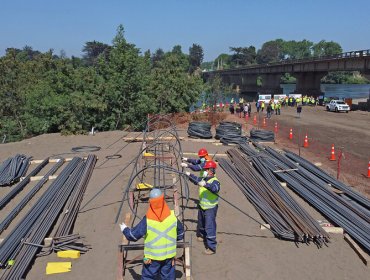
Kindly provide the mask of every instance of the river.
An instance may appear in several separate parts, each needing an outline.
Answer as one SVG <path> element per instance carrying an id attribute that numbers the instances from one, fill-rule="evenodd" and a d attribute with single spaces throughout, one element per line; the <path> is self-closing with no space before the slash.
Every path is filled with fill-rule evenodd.
<path id="1" fill-rule="evenodd" d="M 325 97 L 351 98 L 355 99 L 362 98 L 369 98 L 370 90 L 370 84 L 321 84 L 321 91 L 324 92 Z M 295 84 L 282 84 L 283 92 L 285 94 L 289 94 L 295 90 Z"/>

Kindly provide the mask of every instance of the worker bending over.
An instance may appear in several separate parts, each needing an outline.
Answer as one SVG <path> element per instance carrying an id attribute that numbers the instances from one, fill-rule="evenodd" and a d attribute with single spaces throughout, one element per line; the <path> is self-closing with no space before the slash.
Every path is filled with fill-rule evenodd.
<path id="1" fill-rule="evenodd" d="M 218 207 L 218 194 L 220 190 L 220 183 L 215 175 L 215 171 L 217 166 L 214 161 L 209 161 L 204 164 L 202 177 L 198 177 L 188 172 L 185 173 L 190 177 L 190 181 L 199 186 L 199 199 L 198 212 L 197 233 L 196 233 L 198 241 L 205 241 L 206 249 L 202 254 L 210 255 L 215 254 L 217 245 L 216 236 L 216 218 Z"/>
<path id="2" fill-rule="evenodd" d="M 193 171 L 199 171 L 201 172 L 200 176 L 202 177 L 203 168 L 206 162 L 211 161 L 212 159 L 208 154 L 207 150 L 203 148 L 198 151 L 198 153 L 199 159 L 192 159 L 184 157 L 183 156 L 182 161 L 187 161 L 180 164 L 182 165 L 180 166 L 189 168 Z"/>
<path id="3" fill-rule="evenodd" d="M 171 211 L 165 201 L 164 196 L 160 189 L 154 188 L 149 195 L 149 208 L 146 214 L 140 222 L 134 227 L 130 229 L 124 223 L 120 224 L 121 231 L 129 241 L 137 241 L 144 236 L 144 255 L 142 273 L 142 280 L 155 279 L 158 274 L 160 274 L 162 280 L 171 280 L 175 279 L 175 260 L 177 244 L 176 241 L 183 239 L 184 231 L 182 223 L 177 219 L 173 211 Z"/>

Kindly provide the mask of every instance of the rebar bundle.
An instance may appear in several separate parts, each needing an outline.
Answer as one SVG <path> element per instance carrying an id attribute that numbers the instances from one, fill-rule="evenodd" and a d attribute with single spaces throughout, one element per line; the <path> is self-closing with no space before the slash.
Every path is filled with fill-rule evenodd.
<path id="1" fill-rule="evenodd" d="M 92 160 L 89 164 L 85 164 L 81 158 L 74 157 L 72 160 L 61 173 L 24 217 L 0 245 L 0 266 L 4 267 L 8 266 L 8 261 L 13 261 L 12 267 L 8 268 L 0 279 L 22 279 L 37 253 L 42 245 L 43 240 L 51 230 L 70 195 L 76 186 L 88 183 L 81 181 L 88 180 L 91 176 L 80 176 L 91 171 L 83 172 L 87 169 L 93 169 Z"/>
<path id="2" fill-rule="evenodd" d="M 23 155 L 18 154 L 13 157 L 11 157 L 4 161 L 0 167 L 0 186 L 5 186 L 10 185 L 18 181 L 26 172 L 29 166 L 29 165 L 31 158 L 24 155 Z"/>
<path id="3" fill-rule="evenodd" d="M 271 148 L 259 146 L 259 150 L 264 149 L 260 153 L 259 158 L 264 166 L 273 174 L 283 181 L 287 182 L 287 186 L 294 191 L 314 207 L 326 217 L 334 224 L 340 226 L 368 252 L 370 252 L 370 217 L 368 209 L 365 206 L 361 208 L 354 206 L 348 199 L 337 194 L 332 189 L 322 178 L 324 174 L 317 175 L 304 167 L 288 158 L 285 154 L 279 153 Z M 287 170 L 287 172 L 278 172 L 281 170 Z M 255 156 L 254 153 L 249 156 Z M 361 200 L 365 201 L 365 197 Z"/>
<path id="4" fill-rule="evenodd" d="M 307 243 L 311 241 L 320 246 L 324 243 L 328 242 L 329 236 L 320 226 L 281 186 L 279 181 L 274 176 L 268 176 L 268 172 L 256 157 L 252 158 L 254 165 L 258 167 L 263 176 L 254 169 L 244 154 L 239 150 L 234 149 L 228 151 L 231 161 L 224 159 L 219 160 L 220 165 L 229 175 L 263 218 L 271 227 L 275 235 L 279 238 L 300 242 L 305 242 Z M 242 145 L 244 149 L 248 149 L 248 145 Z"/>

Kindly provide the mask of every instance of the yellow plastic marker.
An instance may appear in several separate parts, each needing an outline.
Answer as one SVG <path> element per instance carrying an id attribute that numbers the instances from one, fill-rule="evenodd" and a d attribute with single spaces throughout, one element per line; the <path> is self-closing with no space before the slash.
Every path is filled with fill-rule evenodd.
<path id="1" fill-rule="evenodd" d="M 137 184 L 136 188 L 139 189 L 144 189 L 153 188 L 153 186 L 149 184 L 145 183 L 140 183 L 138 184 Z"/>
<path id="2" fill-rule="evenodd" d="M 146 155 L 147 157 L 154 156 L 154 154 L 147 152 L 145 152 L 144 154 L 144 158 Z"/>
<path id="3" fill-rule="evenodd" d="M 69 258 L 76 259 L 80 257 L 80 251 L 74 250 L 64 250 L 66 251 L 61 251 L 57 252 L 57 256 L 61 258 Z"/>
<path id="4" fill-rule="evenodd" d="M 69 272 L 71 271 L 71 266 L 72 268 L 71 262 L 48 262 L 46 268 L 46 275 Z"/>
<path id="5" fill-rule="evenodd" d="M 8 260 L 7 264 L 10 266 L 14 265 L 15 264 L 15 260 L 11 259 L 12 260 Z"/>

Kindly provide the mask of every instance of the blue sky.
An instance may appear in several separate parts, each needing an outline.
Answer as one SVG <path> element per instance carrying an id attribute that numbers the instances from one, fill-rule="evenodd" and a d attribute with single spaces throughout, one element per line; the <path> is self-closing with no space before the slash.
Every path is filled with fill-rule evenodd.
<path id="1" fill-rule="evenodd" d="M 304 0 L 252 0 L 130 0 L 73 0 L 0 0 L 0 55 L 4 55 L 6 48 L 11 47 L 21 48 L 26 45 L 32 46 L 35 50 L 46 51 L 52 47 L 57 55 L 63 49 L 67 55 L 82 56 L 81 51 L 85 42 L 95 40 L 110 44 L 115 34 L 118 24 L 124 24 L 126 40 L 134 44 L 143 51 L 149 49 L 153 52 L 157 49 L 171 50 L 174 45 L 181 45 L 183 52 L 187 53 L 190 46 L 195 42 L 203 47 L 206 61 L 212 60 L 222 53 L 229 53 L 229 47 L 254 46 L 258 49 L 264 42 L 280 38 L 287 40 L 299 40 L 306 39 L 316 43 L 323 39 L 338 42 L 345 51 L 370 49 L 370 0 L 353 1 L 334 0 Z"/>

